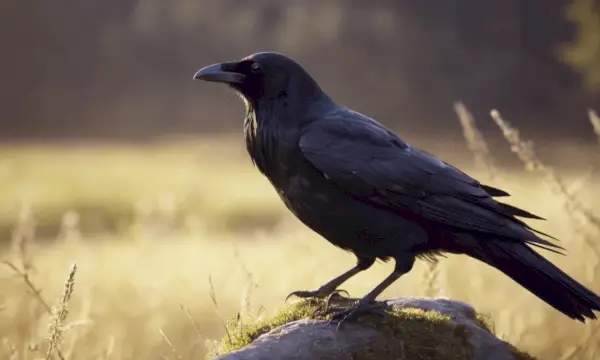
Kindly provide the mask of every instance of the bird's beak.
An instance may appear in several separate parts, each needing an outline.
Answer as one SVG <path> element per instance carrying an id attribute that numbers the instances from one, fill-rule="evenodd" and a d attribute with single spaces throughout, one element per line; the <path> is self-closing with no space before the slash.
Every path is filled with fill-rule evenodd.
<path id="1" fill-rule="evenodd" d="M 237 83 L 241 83 L 244 81 L 245 75 L 231 71 L 227 71 L 227 64 L 222 63 L 218 63 L 204 67 L 195 73 L 194 79 L 198 79 L 206 81 L 227 83 L 232 84 Z"/>

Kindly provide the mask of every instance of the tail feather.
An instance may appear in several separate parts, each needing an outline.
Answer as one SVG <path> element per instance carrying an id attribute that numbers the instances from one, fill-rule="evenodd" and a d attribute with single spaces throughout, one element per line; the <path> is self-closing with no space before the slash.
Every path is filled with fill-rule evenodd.
<path id="1" fill-rule="evenodd" d="M 546 219 L 534 214 L 530 212 L 516 207 L 505 203 L 498 202 L 498 206 L 505 212 L 510 214 L 514 216 L 522 217 L 532 219 L 542 220 L 546 220 Z"/>
<path id="2" fill-rule="evenodd" d="M 509 196 L 511 195 L 507 192 L 498 188 L 483 184 L 480 184 L 480 187 L 485 191 L 492 197 L 502 197 Z"/>
<path id="3" fill-rule="evenodd" d="M 532 293 L 562 313 L 578 321 L 585 322 L 585 318 L 596 319 L 595 311 L 600 311 L 600 297 L 565 273 L 525 244 L 505 241 L 491 241 L 481 241 L 481 247 L 470 252 L 471 256 L 496 268 L 524 287 Z"/>

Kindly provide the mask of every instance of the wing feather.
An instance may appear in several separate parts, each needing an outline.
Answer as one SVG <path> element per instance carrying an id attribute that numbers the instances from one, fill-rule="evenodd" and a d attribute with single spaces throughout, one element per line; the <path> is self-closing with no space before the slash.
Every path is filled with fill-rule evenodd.
<path id="1" fill-rule="evenodd" d="M 307 126 L 299 141 L 300 149 L 307 160 L 330 181 L 360 201 L 373 205 L 383 206 L 392 211 L 409 211 L 423 218 L 464 230 L 482 232 L 553 248 L 560 247 L 535 235 L 536 231 L 514 216 L 542 219 L 535 215 L 510 205 L 499 203 L 491 196 L 508 196 L 507 192 L 480 183 L 466 174 L 426 152 L 412 147 L 376 121 L 348 109 L 338 109 L 325 119 L 313 122 Z"/>

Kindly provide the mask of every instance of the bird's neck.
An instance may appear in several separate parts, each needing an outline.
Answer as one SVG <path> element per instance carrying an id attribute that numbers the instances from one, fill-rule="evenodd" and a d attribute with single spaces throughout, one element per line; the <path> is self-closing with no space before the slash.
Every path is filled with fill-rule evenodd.
<path id="1" fill-rule="evenodd" d="M 246 114 L 244 126 L 245 138 L 247 150 L 253 162 L 262 173 L 271 179 L 276 176 L 281 163 L 285 161 L 287 147 L 292 146 L 297 139 L 303 126 L 315 119 L 309 113 L 318 113 L 336 104 L 324 94 L 309 101 L 301 101 L 284 96 L 271 100 L 246 101 Z"/>
<path id="2" fill-rule="evenodd" d="M 280 125 L 276 116 L 272 108 L 261 106 L 255 107 L 247 104 L 246 116 L 244 124 L 245 139 L 247 151 L 251 158 L 252 162 L 256 165 L 260 172 L 269 177 L 276 164 L 278 155 Z"/>

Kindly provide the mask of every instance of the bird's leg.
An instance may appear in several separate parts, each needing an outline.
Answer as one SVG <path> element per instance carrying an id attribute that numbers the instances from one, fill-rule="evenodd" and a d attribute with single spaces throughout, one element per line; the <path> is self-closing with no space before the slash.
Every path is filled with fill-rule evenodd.
<path id="1" fill-rule="evenodd" d="M 336 292 L 347 292 L 343 290 L 337 290 L 337 287 L 358 273 L 367 269 L 373 265 L 375 260 L 371 258 L 365 258 L 359 257 L 357 261 L 357 265 L 323 285 L 316 290 L 312 291 L 296 291 L 289 294 L 286 298 L 286 300 L 292 296 L 303 298 L 324 298 Z"/>
<path id="2" fill-rule="evenodd" d="M 331 313 L 333 311 L 333 316 L 330 322 L 338 322 L 336 329 L 337 331 L 343 322 L 352 318 L 359 314 L 369 313 L 384 316 L 388 316 L 387 312 L 383 311 L 387 308 L 386 302 L 375 302 L 376 298 L 388 287 L 399 278 L 411 270 L 415 261 L 415 257 L 408 257 L 401 259 L 397 258 L 395 267 L 393 272 L 387 277 L 377 286 L 355 304 L 343 310 L 337 311 L 333 309 L 327 311 Z"/>

